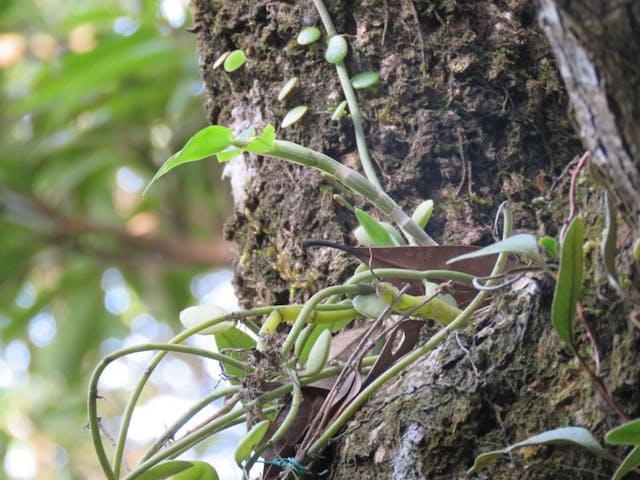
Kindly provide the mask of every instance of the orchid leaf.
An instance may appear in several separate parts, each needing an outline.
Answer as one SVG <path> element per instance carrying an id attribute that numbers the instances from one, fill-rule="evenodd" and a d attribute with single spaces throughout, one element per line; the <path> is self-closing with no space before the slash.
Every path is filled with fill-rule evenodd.
<path id="1" fill-rule="evenodd" d="M 167 160 L 160 168 L 146 187 L 144 193 L 146 193 L 153 183 L 165 174 L 174 168 L 185 163 L 197 161 L 216 154 L 224 150 L 228 147 L 232 145 L 233 136 L 231 130 L 223 126 L 216 125 L 206 127 L 198 132 L 189 139 L 183 148 Z"/>
<path id="2" fill-rule="evenodd" d="M 573 345 L 572 330 L 572 323 L 576 313 L 577 304 L 582 293 L 583 273 L 583 255 L 584 225 L 581 217 L 575 217 L 568 227 L 560 251 L 560 262 L 557 281 L 555 288 L 551 314 L 553 326 L 561 338 L 569 345 Z"/>

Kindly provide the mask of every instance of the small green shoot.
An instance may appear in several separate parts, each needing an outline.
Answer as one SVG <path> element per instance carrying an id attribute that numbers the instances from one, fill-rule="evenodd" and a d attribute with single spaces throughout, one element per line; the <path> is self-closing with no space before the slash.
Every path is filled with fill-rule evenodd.
<path id="1" fill-rule="evenodd" d="M 558 258 L 558 244 L 556 239 L 549 236 L 545 236 L 539 239 L 539 245 L 553 258 Z"/>
<path id="2" fill-rule="evenodd" d="M 298 44 L 303 45 L 307 45 L 311 44 L 315 42 L 320 38 L 321 34 L 320 30 L 316 27 L 307 27 L 300 31 L 298 35 L 296 40 Z"/>
<path id="3" fill-rule="evenodd" d="M 262 154 L 270 152 L 274 148 L 275 134 L 275 129 L 272 124 L 267 124 L 260 135 L 252 139 L 243 149 L 247 151 L 253 153 Z"/>
<path id="4" fill-rule="evenodd" d="M 346 110 L 348 102 L 344 100 L 337 106 L 333 113 L 331 117 L 331 120 L 335 121 L 340 119 L 346 114 Z"/>
<path id="5" fill-rule="evenodd" d="M 244 65 L 247 59 L 245 54 L 243 50 L 235 50 L 228 54 L 224 61 L 224 70 L 227 72 L 232 72 L 238 69 Z"/>
<path id="6" fill-rule="evenodd" d="M 569 345 L 573 346 L 572 329 L 572 323 L 576 313 L 577 304 L 582 294 L 584 225 L 581 217 L 575 217 L 568 227 L 560 249 L 560 262 L 557 281 L 555 288 L 551 315 L 553 326 L 561 338 Z"/>
<path id="7" fill-rule="evenodd" d="M 341 35 L 334 35 L 329 39 L 327 47 L 325 54 L 325 58 L 327 62 L 334 64 L 340 63 L 346 58 L 348 51 L 348 45 L 346 39 Z"/>
<path id="8" fill-rule="evenodd" d="M 376 246 L 397 246 L 403 244 L 400 233 L 396 231 L 396 235 L 393 234 L 380 222 L 372 217 L 361 209 L 356 208 L 355 213 L 358 220 L 370 240 L 371 245 Z"/>
<path id="9" fill-rule="evenodd" d="M 378 73 L 372 71 L 360 72 L 351 79 L 351 83 L 354 89 L 364 89 L 369 88 L 374 86 L 378 83 L 380 78 Z"/>
<path id="10" fill-rule="evenodd" d="M 299 120 L 303 116 L 304 116 L 309 107 L 300 105 L 302 106 L 297 106 L 292 109 L 286 114 L 281 123 L 281 128 L 286 128 L 290 126 Z"/>
<path id="11" fill-rule="evenodd" d="M 418 226 L 424 229 L 431 217 L 434 209 L 434 204 L 433 200 L 429 199 L 420 203 L 416 208 L 413 213 L 411 218 Z"/>
<path id="12" fill-rule="evenodd" d="M 284 84 L 279 93 L 277 97 L 278 101 L 283 101 L 298 83 L 298 77 L 292 77 Z"/>

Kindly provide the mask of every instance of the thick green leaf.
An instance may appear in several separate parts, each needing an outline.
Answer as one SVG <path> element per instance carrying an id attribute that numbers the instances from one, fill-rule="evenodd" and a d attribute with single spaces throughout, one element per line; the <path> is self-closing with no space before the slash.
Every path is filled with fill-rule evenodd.
<path id="1" fill-rule="evenodd" d="M 509 446 L 503 449 L 493 451 L 480 455 L 475 459 L 473 467 L 469 470 L 469 474 L 479 471 L 499 458 L 517 448 L 539 445 L 555 444 L 560 445 L 572 444 L 580 446 L 599 456 L 605 455 L 606 452 L 591 433 L 587 429 L 580 427 L 563 427 L 538 434 L 527 439 Z"/>
<path id="2" fill-rule="evenodd" d="M 355 214 L 360 224 L 364 229 L 366 233 L 369 237 L 373 246 L 397 246 L 398 244 L 391 234 L 382 226 L 380 222 L 372 217 L 361 209 L 355 208 Z"/>
<path id="3" fill-rule="evenodd" d="M 174 480 L 219 480 L 219 477 L 215 468 L 206 462 L 196 461 L 192 461 L 192 466 L 171 478 Z"/>
<path id="4" fill-rule="evenodd" d="M 328 42 L 327 48 L 325 54 L 325 59 L 330 63 L 338 63 L 343 61 L 346 56 L 348 52 L 348 45 L 346 39 L 341 35 L 335 35 L 330 38 Z"/>
<path id="5" fill-rule="evenodd" d="M 640 446 L 636 445 L 627 456 L 619 466 L 616 470 L 611 480 L 620 480 L 628 473 L 640 466 Z"/>
<path id="6" fill-rule="evenodd" d="M 174 460 L 156 465 L 137 477 L 138 480 L 163 480 L 180 473 L 191 467 L 194 463 L 187 461 L 182 461 Z"/>
<path id="7" fill-rule="evenodd" d="M 228 72 L 232 72 L 240 68 L 246 61 L 246 56 L 243 50 L 235 50 L 230 53 L 226 57 L 224 61 L 224 69 Z"/>
<path id="8" fill-rule="evenodd" d="M 277 97 L 278 101 L 283 101 L 298 83 L 298 77 L 292 77 L 284 84 L 279 93 Z"/>
<path id="9" fill-rule="evenodd" d="M 234 456 L 236 463 L 241 464 L 241 462 L 245 460 L 262 440 L 268 429 L 271 422 L 268 420 L 264 420 L 253 426 L 253 427 L 238 443 Z"/>
<path id="10" fill-rule="evenodd" d="M 221 332 L 214 333 L 214 337 L 218 351 L 221 351 L 225 349 L 240 350 L 248 352 L 256 346 L 256 341 L 250 336 L 248 334 L 237 328 L 232 328 Z M 245 372 L 233 366 L 224 364 L 225 371 L 228 375 L 239 378 L 244 376 Z M 238 352 L 229 352 L 228 355 L 239 360 L 244 360 L 243 356 Z"/>
<path id="11" fill-rule="evenodd" d="M 305 374 L 310 375 L 314 375 L 320 372 L 324 367 L 327 361 L 331 347 L 332 337 L 330 330 L 323 330 L 317 339 L 316 339 L 311 348 L 305 368 Z"/>
<path id="12" fill-rule="evenodd" d="M 543 261 L 540 255 L 536 238 L 530 234 L 517 234 L 506 239 L 487 246 L 481 249 L 462 255 L 453 258 L 447 261 L 448 265 L 463 260 L 485 256 L 505 252 L 522 254 L 523 255 L 538 265 L 542 265 Z"/>
<path id="13" fill-rule="evenodd" d="M 156 180 L 174 168 L 182 164 L 199 160 L 218 153 L 230 146 L 231 146 L 233 138 L 232 132 L 224 126 L 215 125 L 206 127 L 198 132 L 190 138 L 184 147 L 165 162 L 154 176 L 145 189 L 145 193 Z"/>
<path id="14" fill-rule="evenodd" d="M 573 345 L 572 330 L 572 323 L 576 313 L 576 307 L 582 293 L 583 273 L 583 257 L 584 225 L 581 217 L 575 217 L 568 227 L 560 251 L 560 262 L 557 281 L 555 288 L 551 314 L 553 326 L 561 338 L 569 345 Z"/>
<path id="15" fill-rule="evenodd" d="M 351 78 L 351 83 L 354 89 L 363 89 L 371 87 L 377 84 L 380 78 L 378 73 L 371 71 L 364 72 L 360 72 Z"/>
<path id="16" fill-rule="evenodd" d="M 617 427 L 611 430 L 606 434 L 605 439 L 608 443 L 624 445 L 640 445 L 640 417 Z"/>
<path id="17" fill-rule="evenodd" d="M 307 45 L 316 42 L 320 38 L 321 34 L 320 30 L 316 27 L 308 27 L 299 32 L 297 39 L 297 43 L 301 45 Z"/>
<path id="18" fill-rule="evenodd" d="M 307 106 L 300 105 L 295 107 L 286 113 L 281 123 L 281 128 L 286 128 L 296 122 L 307 112 L 308 108 Z"/>

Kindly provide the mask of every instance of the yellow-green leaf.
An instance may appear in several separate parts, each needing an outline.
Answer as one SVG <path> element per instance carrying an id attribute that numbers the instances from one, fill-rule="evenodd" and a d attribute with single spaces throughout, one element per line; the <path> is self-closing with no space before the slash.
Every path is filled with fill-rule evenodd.
<path id="1" fill-rule="evenodd" d="M 205 127 L 190 138 L 182 149 L 176 153 L 163 164 L 146 187 L 144 193 L 150 188 L 152 184 L 162 176 L 174 168 L 185 163 L 197 161 L 221 152 L 232 144 L 233 137 L 232 133 L 228 128 L 218 125 Z"/>
<path id="2" fill-rule="evenodd" d="M 224 69 L 228 72 L 232 72 L 240 68 L 246 61 L 246 56 L 243 50 L 234 50 L 225 58 L 224 63 Z"/>

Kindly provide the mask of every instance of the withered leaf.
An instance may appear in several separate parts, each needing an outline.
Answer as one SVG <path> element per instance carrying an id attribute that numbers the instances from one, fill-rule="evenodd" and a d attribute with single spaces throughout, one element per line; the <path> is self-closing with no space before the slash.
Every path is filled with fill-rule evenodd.
<path id="1" fill-rule="evenodd" d="M 366 387 L 400 358 L 413 349 L 419 340 L 419 332 L 426 322 L 423 320 L 414 320 L 410 319 L 398 323 L 389 333 L 386 341 L 376 361 L 362 384 L 362 388 Z M 402 339 L 398 339 L 399 335 L 403 335 Z M 397 340 L 401 342 L 397 346 Z"/>

